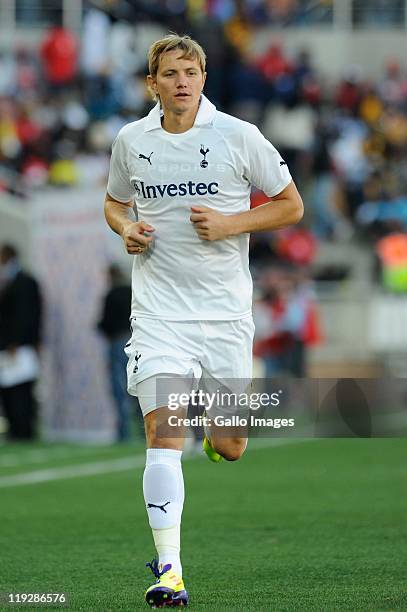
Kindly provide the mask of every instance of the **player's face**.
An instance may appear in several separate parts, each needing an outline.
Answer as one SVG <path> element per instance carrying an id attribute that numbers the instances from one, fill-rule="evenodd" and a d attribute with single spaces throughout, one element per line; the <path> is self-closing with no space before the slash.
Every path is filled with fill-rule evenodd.
<path id="1" fill-rule="evenodd" d="M 196 108 L 205 82 L 206 74 L 202 72 L 199 63 L 197 59 L 182 59 L 182 51 L 177 49 L 166 53 L 161 56 L 156 77 L 149 77 L 149 84 L 155 93 L 159 95 L 162 107 L 164 111 L 169 111 L 181 114 Z"/>

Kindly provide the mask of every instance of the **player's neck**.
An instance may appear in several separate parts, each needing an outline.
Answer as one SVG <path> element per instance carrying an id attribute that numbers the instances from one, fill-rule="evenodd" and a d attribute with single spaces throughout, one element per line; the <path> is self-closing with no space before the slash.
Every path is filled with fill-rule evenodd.
<path id="1" fill-rule="evenodd" d="M 164 115 L 162 119 L 162 126 L 165 131 L 172 133 L 182 133 L 187 131 L 193 127 L 198 110 L 198 106 L 197 108 L 185 113 L 179 114 L 166 110 L 164 111 Z"/>

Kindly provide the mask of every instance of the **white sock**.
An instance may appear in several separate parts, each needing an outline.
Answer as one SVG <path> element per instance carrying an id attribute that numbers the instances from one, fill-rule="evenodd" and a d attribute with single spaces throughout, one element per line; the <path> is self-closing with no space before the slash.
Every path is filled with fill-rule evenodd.
<path id="1" fill-rule="evenodd" d="M 184 499 L 184 485 L 181 461 L 182 451 L 167 449 L 152 448 L 147 450 L 146 463 L 143 480 L 143 491 L 150 525 L 152 529 L 154 541 L 159 558 L 159 563 L 164 565 L 170 563 L 174 572 L 182 577 L 182 568 L 180 560 L 180 528 Z"/>

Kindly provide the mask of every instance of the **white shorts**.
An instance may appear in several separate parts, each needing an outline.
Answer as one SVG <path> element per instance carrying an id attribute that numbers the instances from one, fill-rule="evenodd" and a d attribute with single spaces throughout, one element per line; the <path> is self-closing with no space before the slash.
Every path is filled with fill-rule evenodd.
<path id="1" fill-rule="evenodd" d="M 152 377 L 174 375 L 186 380 L 200 381 L 201 377 L 206 377 L 221 381 L 232 379 L 249 382 L 252 376 L 252 348 L 254 332 L 253 318 L 250 316 L 243 319 L 232 321 L 170 321 L 136 317 L 131 320 L 132 336 L 124 349 L 128 358 L 127 373 L 129 394 L 138 396 L 144 416 L 162 404 L 158 398 L 145 403 L 140 396 L 140 383 Z"/>

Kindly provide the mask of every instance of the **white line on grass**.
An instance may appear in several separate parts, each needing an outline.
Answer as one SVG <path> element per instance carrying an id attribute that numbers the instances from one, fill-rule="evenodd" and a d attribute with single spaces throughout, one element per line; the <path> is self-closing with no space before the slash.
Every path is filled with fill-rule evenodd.
<path id="1" fill-rule="evenodd" d="M 75 465 L 56 468 L 45 469 L 8 476 L 0 477 L 0 488 L 6 488 L 18 486 L 35 484 L 66 479 L 82 477 L 105 474 L 130 470 L 144 466 L 145 462 L 145 454 L 141 455 L 110 460 Z M 312 438 L 308 439 L 274 438 L 276 439 L 268 439 L 256 440 L 250 448 L 250 450 L 272 446 L 278 446 L 288 444 L 300 443 L 312 440 Z M 198 458 L 204 458 L 204 454 L 193 454 L 184 456 L 184 460 L 190 460 Z"/>
<path id="2" fill-rule="evenodd" d="M 140 467 L 145 463 L 145 456 L 137 456 L 135 457 L 129 457 L 107 461 L 103 461 L 57 468 L 45 469 L 9 476 L 0 477 L 0 488 L 39 483 L 85 476 L 89 476 L 124 471 Z"/>
<path id="3" fill-rule="evenodd" d="M 82 447 L 68 448 L 54 447 L 50 446 L 49 448 L 30 450 L 25 450 L 20 453 L 3 453 L 0 446 L 0 468 L 15 467 L 25 465 L 29 466 L 29 464 L 36 463 L 44 463 L 53 459 L 63 459 L 72 457 L 73 453 L 76 457 L 79 455 L 87 455 L 92 453 L 96 447 Z"/>

